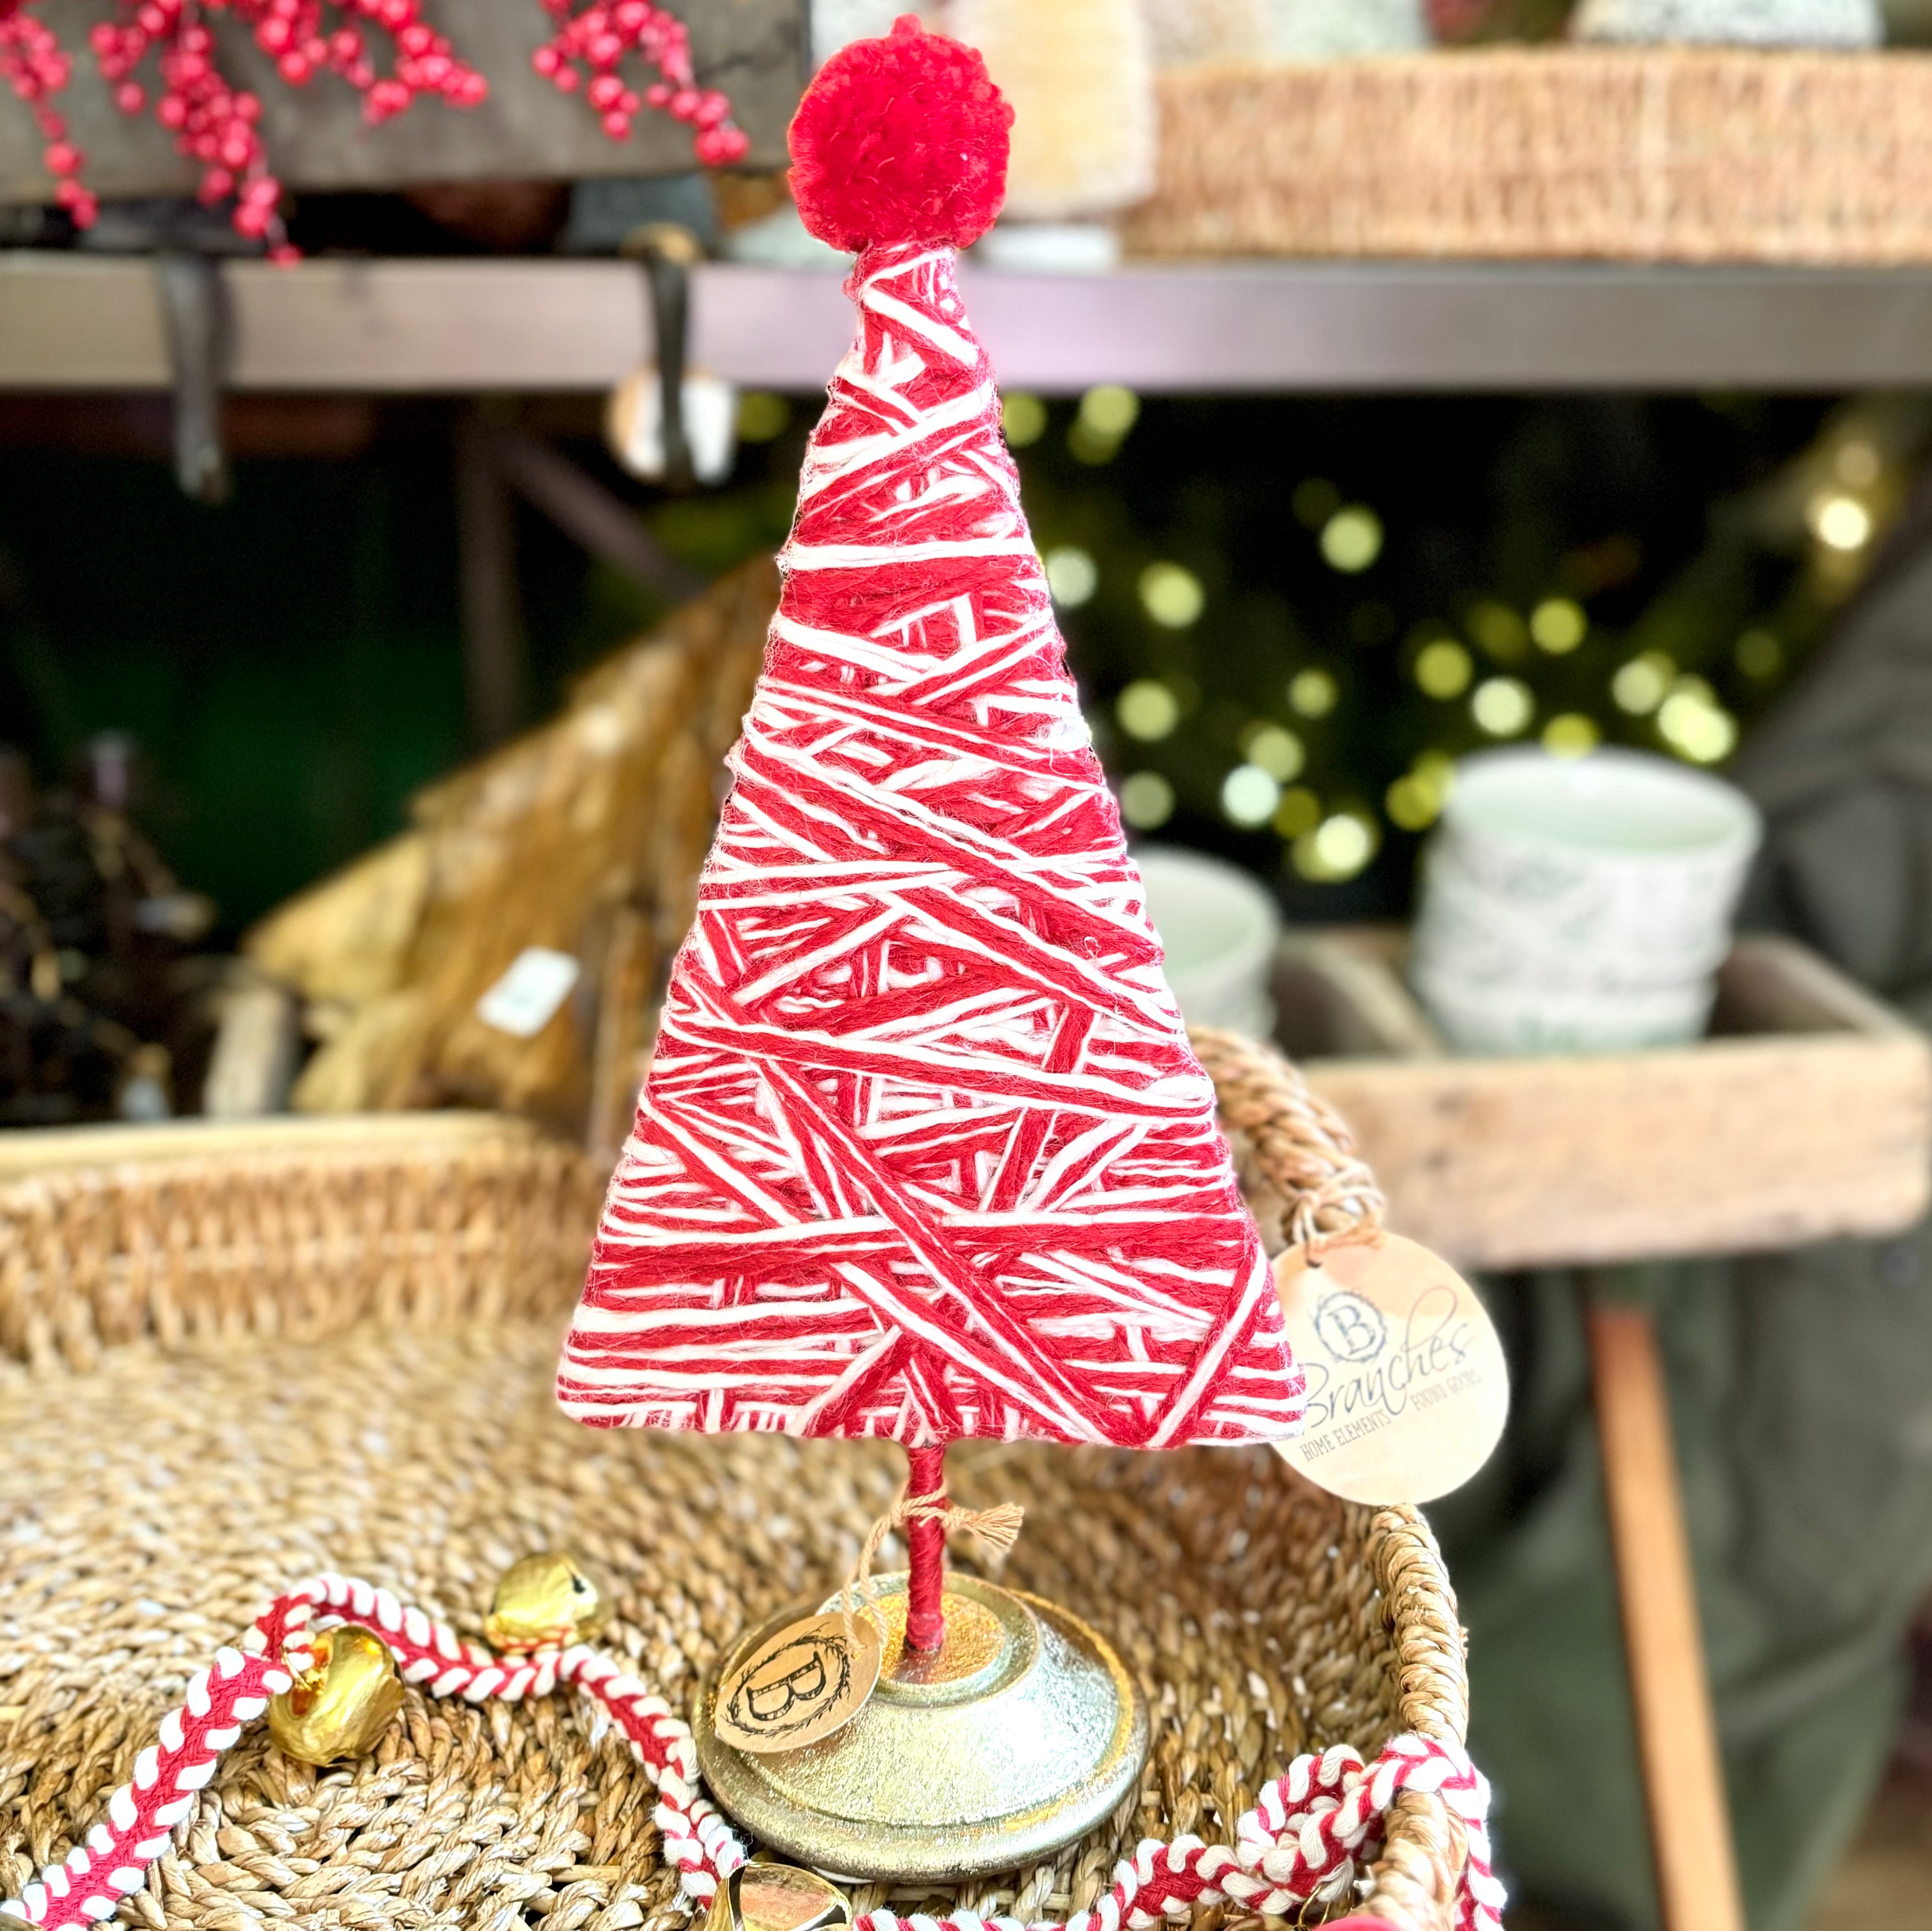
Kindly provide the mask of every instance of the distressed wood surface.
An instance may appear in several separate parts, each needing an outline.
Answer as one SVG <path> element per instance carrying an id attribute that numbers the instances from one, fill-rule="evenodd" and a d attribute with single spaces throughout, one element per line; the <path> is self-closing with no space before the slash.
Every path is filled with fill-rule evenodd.
<path id="1" fill-rule="evenodd" d="M 1688 1047 L 1620 1055 L 1519 1059 L 1366 1056 L 1425 1050 L 1430 1035 L 1392 963 L 1400 944 L 1382 935 L 1344 932 L 1290 939 L 1277 995 L 1311 1086 L 1346 1119 L 1389 1198 L 1393 1227 L 1472 1268 L 1588 1263 L 1781 1248 L 1838 1235 L 1892 1233 L 1918 1218 L 1932 1194 L 1932 1044 L 1804 947 L 1783 938 L 1741 938 L 1721 973 L 1717 1035 Z M 1312 981 L 1348 1006 L 1348 1022 L 1328 1032 L 1354 1047 L 1350 1057 L 1323 1057 L 1324 1040 L 1306 1029 L 1321 1003 L 1294 990 Z M 1377 999 L 1350 996 L 1366 967 L 1373 970 Z"/>
<path id="2" fill-rule="evenodd" d="M 293 189 L 368 189 L 455 181 L 660 174 L 693 169 L 690 129 L 662 114 L 644 111 L 625 142 L 610 140 L 580 92 L 566 97 L 530 69 L 530 55 L 549 36 L 550 20 L 536 0 L 430 0 L 425 16 L 490 83 L 490 98 L 474 110 L 457 110 L 427 99 L 377 128 L 362 122 L 361 95 L 334 75 L 322 74 L 299 89 L 283 83 L 245 29 L 225 16 L 212 17 L 224 71 L 259 95 L 268 154 L 278 177 Z M 686 21 L 700 81 L 724 90 L 752 145 L 743 166 L 770 168 L 785 164 L 784 131 L 806 77 L 802 0 L 674 0 L 674 9 Z M 58 104 L 88 158 L 87 182 L 105 198 L 193 194 L 200 168 L 174 153 L 172 136 L 148 113 L 131 120 L 116 110 L 87 44 L 88 28 L 110 11 L 105 0 L 64 0 L 49 17 L 73 57 L 73 80 Z M 42 142 L 26 108 L 8 94 L 0 96 L 0 202 L 48 202 L 53 185 L 41 164 Z M 379 69 L 386 71 L 386 35 L 370 35 Z"/>

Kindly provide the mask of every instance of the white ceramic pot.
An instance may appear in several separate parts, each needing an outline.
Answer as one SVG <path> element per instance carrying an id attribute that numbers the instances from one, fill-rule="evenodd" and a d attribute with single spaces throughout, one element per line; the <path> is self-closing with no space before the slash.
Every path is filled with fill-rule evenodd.
<path id="1" fill-rule="evenodd" d="M 1181 848 L 1139 846 L 1132 853 L 1144 884 L 1148 912 L 1166 952 L 1166 975 L 1183 1016 L 1190 1023 L 1222 1027 L 1264 1040 L 1272 1034 L 1275 1013 L 1268 986 L 1280 931 L 1280 917 L 1274 899 L 1252 877 L 1234 866 Z"/>
<path id="2" fill-rule="evenodd" d="M 1826 47 L 1862 50 L 1879 47 L 1885 38 L 1884 15 L 1877 0 L 1585 0 L 1570 21 L 1570 35 L 1579 41 L 1627 44 L 1729 44 L 1758 47 Z"/>
<path id="3" fill-rule="evenodd" d="M 1514 749 L 1474 757 L 1461 764 L 1442 824 L 1426 856 L 1412 973 L 1418 993 L 1452 1044 L 1477 1051 L 1618 1050 L 1695 1038 L 1708 1018 L 1714 973 L 1729 947 L 1731 918 L 1762 825 L 1750 801 L 1724 782 L 1658 757 L 1616 749 L 1566 761 L 1535 749 Z"/>
<path id="4" fill-rule="evenodd" d="M 1730 903 L 1718 904 L 1685 880 L 1658 886 L 1658 901 L 1640 924 L 1630 920 L 1605 881 L 1555 881 L 1544 868 L 1532 875 L 1514 869 L 1503 879 L 1486 878 L 1460 860 L 1455 845 L 1446 840 L 1429 847 L 1423 859 L 1423 897 L 1413 955 L 1416 962 L 1475 983 L 1545 987 L 1582 992 L 1674 984 L 1712 973 L 1729 950 Z M 1536 890 L 1524 890 L 1530 875 Z M 1727 890 L 1721 878 L 1712 889 Z"/>
<path id="5" fill-rule="evenodd" d="M 1702 1035 L 1714 999 L 1714 981 L 1709 975 L 1674 987 L 1605 992 L 1535 987 L 1470 985 L 1452 978 L 1437 978 L 1422 968 L 1412 968 L 1411 983 L 1443 1038 L 1462 1053 L 1512 1056 L 1541 1054 L 1618 1053 L 1682 1044 Z"/>

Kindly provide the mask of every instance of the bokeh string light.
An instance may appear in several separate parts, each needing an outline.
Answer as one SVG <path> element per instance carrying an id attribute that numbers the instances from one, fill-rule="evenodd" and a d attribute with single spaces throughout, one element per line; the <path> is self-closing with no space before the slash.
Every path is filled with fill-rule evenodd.
<path id="1" fill-rule="evenodd" d="M 1531 744 L 1566 758 L 1614 742 L 1720 767 L 1862 574 L 1902 503 L 1904 444 L 1886 422 L 1815 404 L 1736 408 L 1723 399 L 1614 404 L 1670 431 L 1642 446 L 1643 485 L 1598 483 L 1588 462 L 1528 446 L 1505 461 L 1508 425 L 1574 438 L 1594 404 L 1439 405 L 1442 422 L 1419 445 L 1413 406 L 1139 399 L 1106 385 L 1065 404 L 1016 393 L 1005 401 L 1053 589 L 1130 828 L 1204 844 L 1308 887 L 1344 884 L 1394 857 L 1373 894 L 1330 903 L 1394 910 L 1412 842 L 1440 818 L 1458 758 L 1491 746 Z M 1452 415 L 1479 434 L 1463 453 L 1442 431 Z M 1280 474 L 1306 443 L 1307 467 Z"/>
<path id="2" fill-rule="evenodd" d="M 1090 601 L 1099 586 L 1098 568 L 1090 553 L 1076 545 L 1061 545 L 1048 550 L 1042 557 L 1050 593 L 1057 607 L 1064 609 L 1077 608 Z"/>
<path id="3" fill-rule="evenodd" d="M 1156 623 L 1170 629 L 1184 629 L 1198 622 L 1205 606 L 1205 593 L 1199 579 L 1182 564 L 1163 560 L 1150 564 L 1141 573 L 1138 586 L 1141 602 L 1148 616 Z"/>
<path id="4" fill-rule="evenodd" d="M 1140 416 L 1140 401 L 1132 391 L 1118 384 L 1104 384 L 1090 389 L 1082 396 L 1067 439 L 1067 448 L 1078 461 L 1097 467 L 1113 460 Z"/>

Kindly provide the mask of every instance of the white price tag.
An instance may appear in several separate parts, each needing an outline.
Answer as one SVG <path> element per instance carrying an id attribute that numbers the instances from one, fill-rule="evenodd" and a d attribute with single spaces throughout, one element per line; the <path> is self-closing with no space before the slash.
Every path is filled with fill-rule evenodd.
<path id="1" fill-rule="evenodd" d="M 580 976 L 581 967 L 574 955 L 544 947 L 532 947 L 525 948 L 478 1001 L 476 1010 L 478 1018 L 494 1029 L 519 1038 L 532 1038 L 550 1021 Z"/>

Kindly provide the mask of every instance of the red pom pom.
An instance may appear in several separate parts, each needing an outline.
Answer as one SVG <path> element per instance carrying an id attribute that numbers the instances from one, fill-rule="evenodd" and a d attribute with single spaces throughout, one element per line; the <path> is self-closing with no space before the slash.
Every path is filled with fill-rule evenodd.
<path id="1" fill-rule="evenodd" d="M 954 40 L 924 32 L 915 16 L 902 16 L 887 38 L 850 43 L 826 62 L 806 92 L 789 130 L 792 191 L 806 228 L 836 248 L 854 252 L 871 245 L 939 242 L 966 247 L 991 226 L 1003 200 L 1012 111 L 991 81 L 980 53 Z"/>

